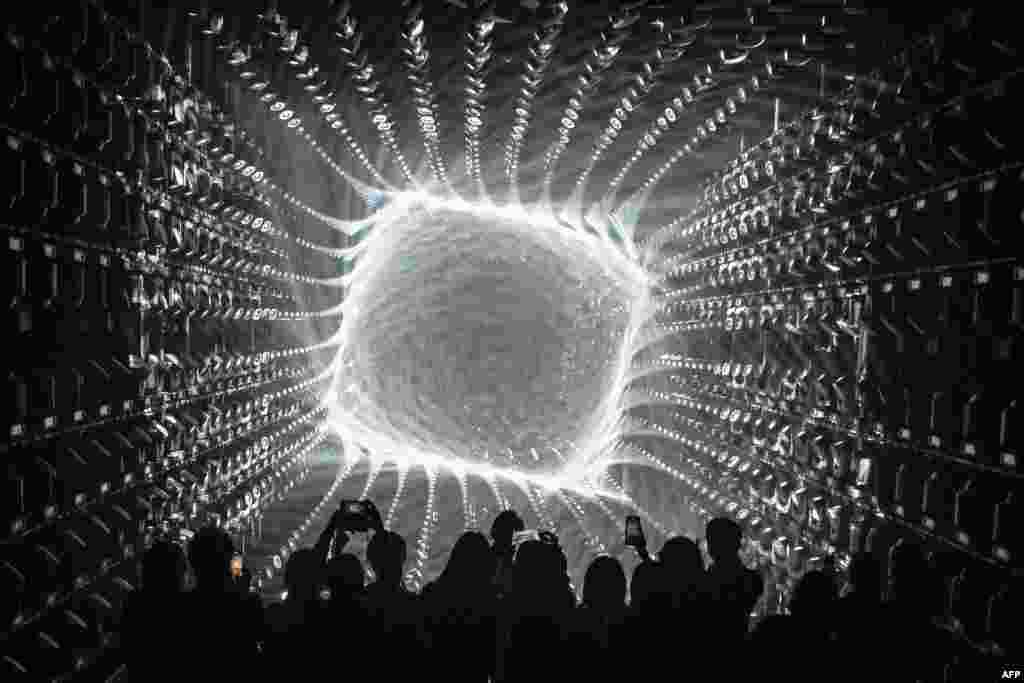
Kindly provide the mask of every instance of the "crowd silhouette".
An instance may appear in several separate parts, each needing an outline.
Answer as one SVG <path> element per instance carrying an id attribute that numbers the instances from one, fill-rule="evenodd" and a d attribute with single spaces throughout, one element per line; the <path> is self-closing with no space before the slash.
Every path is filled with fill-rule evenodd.
<path id="1" fill-rule="evenodd" d="M 787 680 L 881 680 L 933 680 L 927 668 L 929 648 L 943 647 L 941 631 L 928 625 L 935 614 L 927 563 L 920 548 L 906 543 L 893 550 L 889 575 L 883 578 L 878 560 L 865 552 L 853 558 L 841 596 L 835 571 L 809 571 L 799 578 L 786 612 L 750 622 L 765 589 L 763 577 L 741 561 L 742 529 L 728 518 L 711 519 L 704 530 L 708 561 L 697 541 L 684 537 L 670 538 L 653 558 L 641 544 L 630 582 L 622 562 L 608 554 L 599 556 L 587 567 L 579 603 L 568 578 L 566 557 L 553 533 L 525 533 L 522 519 L 512 509 L 500 513 L 493 524 L 490 539 L 473 530 L 459 537 L 440 576 L 415 594 L 403 582 L 407 551 L 403 537 L 383 528 L 371 503 L 375 521 L 366 552 L 370 573 L 355 555 L 344 551 L 351 537 L 340 512 L 331 519 L 315 546 L 292 552 L 285 568 L 286 599 L 267 608 L 250 588 L 251 577 L 231 565 L 236 553 L 229 535 L 216 527 L 197 532 L 186 550 L 166 540 L 154 544 L 143 559 L 142 585 L 126 608 L 122 625 L 123 680 L 239 677 L 274 679 L 322 668 L 325 656 L 347 674 L 373 680 L 409 680 L 430 671 L 454 682 L 508 683 L 556 680 L 618 680 L 647 674 L 697 680 L 775 677 L 774 661 L 797 649 L 804 665 L 786 669 Z M 179 643 L 183 655 L 167 659 L 166 643 Z"/>

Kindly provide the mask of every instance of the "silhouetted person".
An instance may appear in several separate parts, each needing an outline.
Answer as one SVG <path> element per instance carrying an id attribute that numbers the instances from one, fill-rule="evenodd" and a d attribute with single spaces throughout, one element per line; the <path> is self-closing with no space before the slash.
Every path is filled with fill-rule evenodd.
<path id="1" fill-rule="evenodd" d="M 342 552 L 350 539 L 348 533 L 341 528 L 343 522 L 344 512 L 340 508 L 332 517 L 313 548 L 319 562 L 324 566 L 324 582 L 330 593 L 329 604 L 330 617 L 334 622 L 345 621 L 346 625 L 357 626 L 365 631 L 367 615 L 366 572 L 359 558 L 351 553 Z M 327 559 L 332 547 L 336 555 L 329 560 Z"/>
<path id="2" fill-rule="evenodd" d="M 534 681 L 539 676 L 556 681 L 566 672 L 562 666 L 574 601 L 565 569 L 566 561 L 561 549 L 552 543 L 537 541 L 526 541 L 518 547 L 513 565 L 509 593 L 505 596 L 502 612 L 503 625 L 500 629 L 499 660 L 497 680 L 503 683 L 516 683 L 520 681 Z"/>
<path id="3" fill-rule="evenodd" d="M 659 555 L 659 560 L 665 570 L 665 579 L 668 584 L 668 589 L 673 597 L 673 608 L 695 610 L 701 608 L 703 595 L 705 590 L 705 576 L 703 558 L 698 544 L 687 537 L 674 537 L 666 542 Z"/>
<path id="4" fill-rule="evenodd" d="M 928 666 L 938 664 L 930 654 L 950 647 L 947 636 L 935 623 L 942 614 L 941 603 L 942 585 L 919 545 L 911 542 L 898 542 L 891 551 L 889 567 L 889 594 L 883 617 L 883 626 L 887 634 L 887 648 L 893 662 L 886 674 L 889 680 L 910 681 L 920 677 L 924 680 L 941 680 L 942 670 L 929 670 Z"/>
<path id="5" fill-rule="evenodd" d="M 582 607 L 593 614 L 603 617 L 613 617 L 620 616 L 625 609 L 627 589 L 627 584 L 625 574 L 621 564 L 617 559 L 607 555 L 602 555 L 593 560 L 587 569 L 584 579 Z"/>
<path id="6" fill-rule="evenodd" d="M 833 630 L 835 626 L 837 597 L 832 577 L 825 571 L 809 571 L 802 576 L 795 588 L 789 604 L 792 630 L 797 641 L 800 642 L 808 663 L 806 670 L 813 673 L 813 677 L 818 677 L 821 670 L 828 667 L 834 654 L 833 643 Z"/>
<path id="7" fill-rule="evenodd" d="M 402 655 L 387 660 L 387 665 L 393 669 L 383 677 L 397 680 L 407 680 L 414 676 L 422 652 L 419 633 L 420 619 L 418 596 L 407 589 L 402 581 L 407 554 L 406 541 L 399 535 L 391 531 L 382 530 L 375 533 L 367 547 L 367 556 L 376 578 L 366 589 L 366 602 L 372 633 L 377 642 Z"/>
<path id="8" fill-rule="evenodd" d="M 511 509 L 507 509 L 497 515 L 491 527 L 491 537 L 495 559 L 495 574 L 494 581 L 498 594 L 502 595 L 508 591 L 514 552 L 513 541 L 515 534 L 524 530 L 526 526 L 518 513 Z"/>
<path id="9" fill-rule="evenodd" d="M 367 558 L 374 572 L 375 580 L 367 588 L 368 601 L 372 608 L 388 607 L 397 600 L 404 603 L 413 599 L 413 594 L 409 592 L 403 583 L 404 566 L 407 559 L 407 548 L 405 540 L 395 532 L 384 531 L 374 535 L 367 547 Z"/>
<path id="10" fill-rule="evenodd" d="M 148 550 L 143 558 L 141 587 L 129 600 L 122 618 L 122 646 L 125 656 L 129 680 L 147 680 L 160 673 L 183 677 L 187 670 L 179 661 L 173 661 L 164 666 L 167 645 L 177 640 L 186 629 L 186 615 L 182 602 L 184 594 L 187 565 L 184 551 L 176 544 L 166 541 L 159 541 Z"/>
<path id="11" fill-rule="evenodd" d="M 630 604 L 632 611 L 645 614 L 652 613 L 668 607 L 665 600 L 666 594 L 666 584 L 663 565 L 653 562 L 643 562 L 635 567 L 630 585 Z"/>
<path id="12" fill-rule="evenodd" d="M 264 620 L 262 606 L 258 598 L 251 594 L 241 594 L 234 585 L 229 567 L 234 553 L 233 543 L 227 532 L 215 527 L 208 527 L 199 531 L 189 544 L 189 560 L 195 575 L 196 585 L 185 601 L 189 616 L 189 627 L 180 639 L 191 660 L 202 663 L 202 677 L 211 679 L 255 674 L 257 670 L 256 658 L 259 640 L 263 637 Z"/>
<path id="13" fill-rule="evenodd" d="M 285 675 L 296 663 L 320 656 L 322 649 L 320 639 L 324 637 L 327 630 L 326 605 L 322 603 L 320 593 L 324 584 L 323 577 L 324 569 L 315 551 L 307 547 L 293 552 L 286 563 L 284 580 L 287 594 L 283 602 L 268 607 L 266 617 L 268 632 L 265 650 L 267 659 L 273 668 L 274 674 L 280 676 Z"/>
<path id="14" fill-rule="evenodd" d="M 591 562 L 585 574 L 582 601 L 576 612 L 571 636 L 570 658 L 579 664 L 576 677 L 586 680 L 616 680 L 630 673 L 622 651 L 627 643 L 626 610 L 627 580 L 621 563 L 611 556 L 602 555 Z"/>
<path id="15" fill-rule="evenodd" d="M 838 601 L 833 619 L 837 629 L 837 645 L 845 652 L 880 652 L 888 638 L 883 632 L 884 618 L 882 598 L 882 573 L 878 558 L 872 553 L 862 552 L 853 556 L 849 567 L 848 582 L 845 594 Z M 871 679 L 880 679 L 886 675 L 886 669 L 881 657 L 852 657 L 848 661 L 845 680 L 856 681 Z"/>
<path id="16" fill-rule="evenodd" d="M 626 616 L 627 583 L 625 573 L 620 562 L 616 558 L 603 554 L 591 562 L 585 574 L 582 601 L 578 611 L 581 623 L 596 639 L 596 644 L 602 647 L 608 647 L 611 639 L 619 635 Z"/>
<path id="17" fill-rule="evenodd" d="M 444 671 L 446 680 L 485 683 L 494 671 L 494 652 L 498 601 L 493 584 L 495 557 L 486 538 L 480 532 L 466 532 L 457 541 L 452 550 L 446 567 L 438 579 L 423 589 L 424 609 L 426 613 L 425 634 L 430 653 L 429 658 L 435 671 Z"/>
<path id="18" fill-rule="evenodd" d="M 446 599 L 456 599 L 458 594 L 471 597 L 473 601 L 490 592 L 490 578 L 493 574 L 495 558 L 485 537 L 480 532 L 470 531 L 461 535 L 451 551 L 447 565 L 437 580 L 429 585 L 424 591 L 435 592 L 439 595 L 444 595 Z"/>
<path id="19" fill-rule="evenodd" d="M 689 538 L 678 536 L 670 539 L 664 544 L 658 556 L 658 561 L 662 565 L 667 594 L 671 602 L 672 618 L 678 636 L 695 648 L 702 648 L 701 641 L 705 636 L 707 613 L 707 605 L 704 562 L 699 545 Z"/>
<path id="20" fill-rule="evenodd" d="M 369 680 L 380 675 L 379 662 L 366 655 L 379 649 L 381 645 L 369 619 L 366 603 L 366 572 L 358 557 L 350 553 L 343 553 L 334 557 L 326 565 L 326 582 L 331 594 L 326 612 L 329 624 L 324 628 L 327 638 L 323 655 L 319 658 L 334 656 L 337 651 L 364 654 L 345 658 L 344 669 L 346 677 L 358 680 Z"/>
<path id="21" fill-rule="evenodd" d="M 329 560 L 326 571 L 326 580 L 330 593 L 330 603 L 332 607 L 340 610 L 358 607 L 365 610 L 365 571 L 360 561 L 355 555 L 348 553 L 343 553 Z"/>
<path id="22" fill-rule="evenodd" d="M 516 552 L 509 597 L 514 597 L 514 602 L 509 604 L 516 613 L 531 615 L 561 615 L 574 606 L 574 599 L 568 590 L 569 582 L 565 572 L 566 566 L 565 558 L 560 548 L 554 545 L 537 541 L 529 541 L 522 544 Z"/>
<path id="23" fill-rule="evenodd" d="M 682 644 L 678 624 L 673 620 L 672 597 L 668 587 L 666 568 L 659 562 L 645 561 L 635 567 L 630 585 L 630 605 L 627 622 L 628 644 L 626 650 L 633 653 L 652 652 L 663 653 Z M 674 663 L 661 655 L 650 658 L 644 657 L 644 673 L 656 676 L 669 675 Z M 665 628 L 670 623 L 672 628 Z M 685 646 L 690 647 L 688 641 Z"/>
<path id="24" fill-rule="evenodd" d="M 742 544 L 742 528 L 734 521 L 728 518 L 721 517 L 710 520 L 706 527 L 707 549 L 713 563 L 705 575 L 710 633 L 719 644 L 727 647 L 743 642 L 747 636 L 750 614 L 764 590 L 764 581 L 760 574 L 743 566 L 738 554 Z"/>

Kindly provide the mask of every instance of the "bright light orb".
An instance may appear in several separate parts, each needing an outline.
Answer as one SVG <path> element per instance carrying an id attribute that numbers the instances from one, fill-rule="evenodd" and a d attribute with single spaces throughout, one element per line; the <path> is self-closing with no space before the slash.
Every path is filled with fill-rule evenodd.
<path id="1" fill-rule="evenodd" d="M 331 422 L 342 439 L 373 451 L 399 453 L 406 463 L 503 478 L 553 491 L 563 487 L 588 497 L 599 492 L 594 483 L 603 445 L 601 436 L 611 433 L 629 345 L 649 285 L 642 270 L 611 242 L 525 210 L 411 194 L 389 196 L 387 206 L 377 213 L 347 294 Z"/>

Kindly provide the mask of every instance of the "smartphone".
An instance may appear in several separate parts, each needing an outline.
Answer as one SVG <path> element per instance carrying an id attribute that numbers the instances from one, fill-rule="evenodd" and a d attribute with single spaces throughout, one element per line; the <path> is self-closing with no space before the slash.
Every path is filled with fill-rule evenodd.
<path id="1" fill-rule="evenodd" d="M 625 520 L 625 545 L 636 548 L 646 547 L 646 542 L 643 531 L 640 518 L 635 515 L 628 515 Z"/>
<path id="2" fill-rule="evenodd" d="M 236 555 L 231 559 L 230 569 L 232 577 L 237 580 L 242 577 L 243 567 L 243 559 L 240 555 Z"/>

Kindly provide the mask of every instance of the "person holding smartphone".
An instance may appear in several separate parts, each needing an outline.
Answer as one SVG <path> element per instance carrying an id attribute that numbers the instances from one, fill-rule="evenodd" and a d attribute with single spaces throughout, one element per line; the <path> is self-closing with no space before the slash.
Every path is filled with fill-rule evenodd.
<path id="1" fill-rule="evenodd" d="M 157 542 L 144 554 L 142 565 L 142 585 L 128 598 L 121 622 L 120 657 L 125 662 L 130 680 L 146 680 L 153 677 L 155 662 L 163 662 L 167 643 L 175 641 L 189 626 L 192 616 L 185 607 L 187 563 L 185 553 L 177 544 L 163 540 Z M 187 678 L 189 671 L 176 657 L 161 666 L 160 672 L 175 680 Z"/>
<path id="2" fill-rule="evenodd" d="M 331 635 L 338 627 L 332 623 L 332 612 L 323 598 L 322 590 L 327 581 L 327 567 L 331 553 L 338 557 L 347 548 L 353 536 L 375 532 L 383 526 L 373 504 L 369 501 L 343 500 L 329 520 L 314 546 L 298 549 L 289 557 L 285 570 L 286 597 L 283 602 L 270 606 L 267 610 L 268 633 L 265 660 L 274 678 L 287 677 L 292 671 L 296 662 L 318 658 L 331 648 Z"/>

